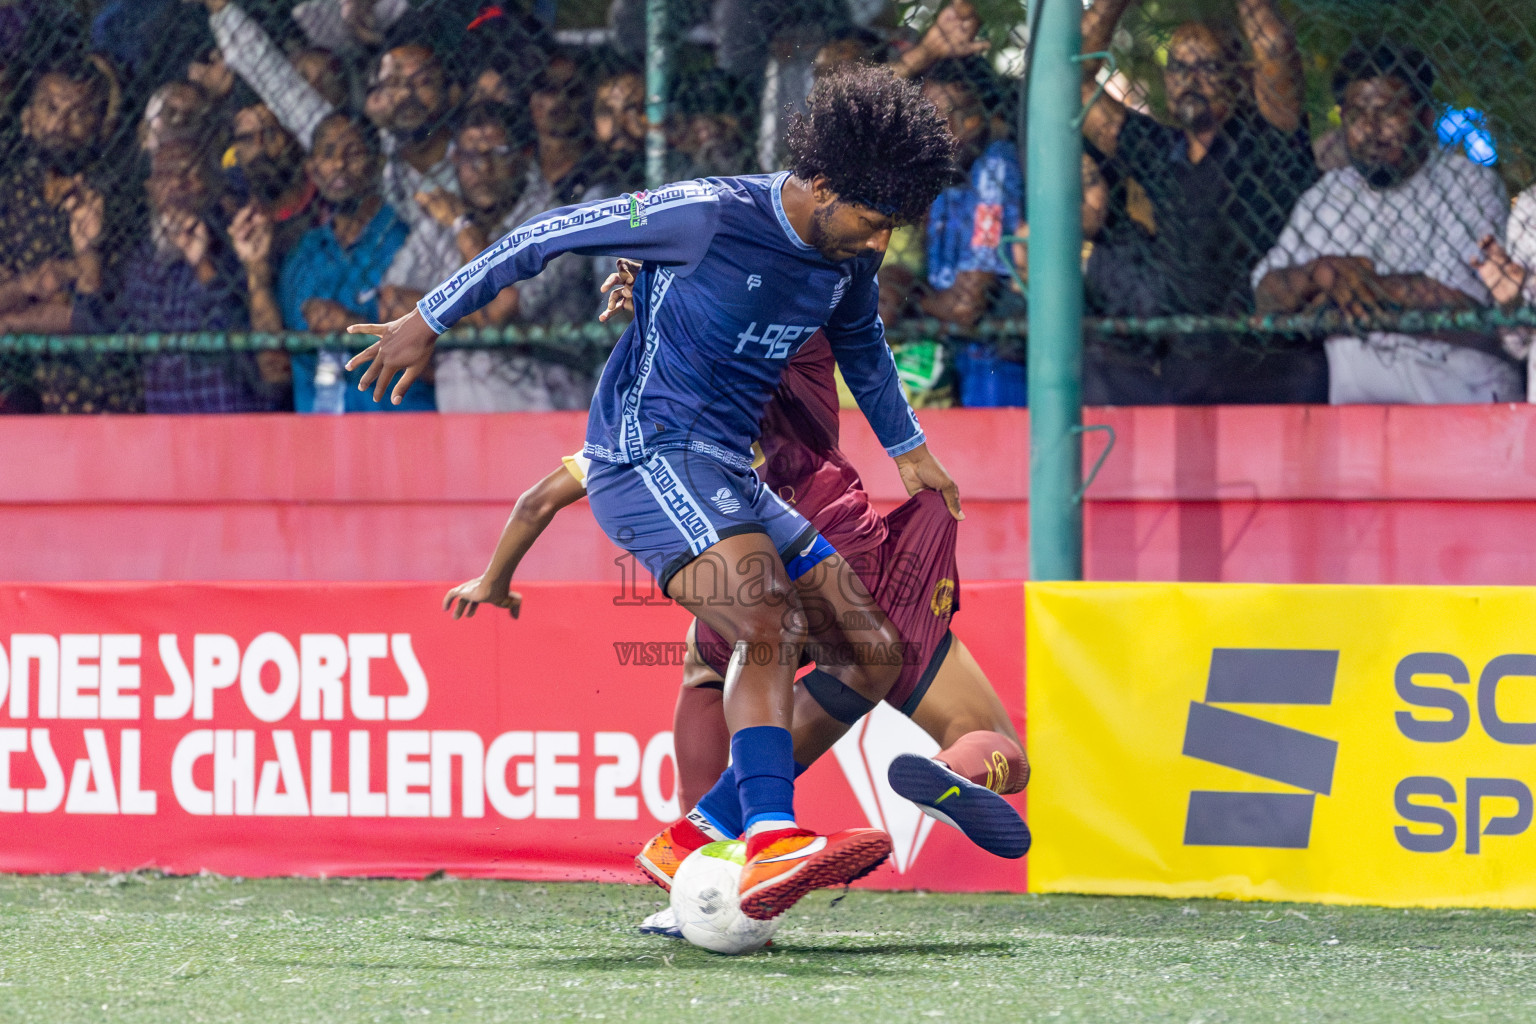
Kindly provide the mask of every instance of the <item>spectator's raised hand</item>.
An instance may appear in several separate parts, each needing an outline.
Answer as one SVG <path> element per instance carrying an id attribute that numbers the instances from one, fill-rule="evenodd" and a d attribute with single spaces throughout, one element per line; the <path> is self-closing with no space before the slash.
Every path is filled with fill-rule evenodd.
<path id="1" fill-rule="evenodd" d="M 195 268 L 203 264 L 208 254 L 211 243 L 211 233 L 206 222 L 193 213 L 178 212 L 166 212 L 163 222 L 167 236 L 189 265 Z"/>
<path id="2" fill-rule="evenodd" d="M 248 268 L 265 267 L 270 259 L 273 236 L 271 220 L 252 202 L 240 210 L 231 223 L 229 231 L 235 253 L 242 265 Z"/>
<path id="3" fill-rule="evenodd" d="M 1496 238 L 1487 234 L 1479 242 L 1480 255 L 1469 261 L 1497 303 L 1502 306 L 1512 306 L 1520 301 L 1523 287 L 1531 269 L 1514 261 Z"/>
<path id="4" fill-rule="evenodd" d="M 301 310 L 310 331 L 325 333 L 334 333 L 346 330 L 354 318 L 353 313 L 340 303 L 333 300 L 321 298 L 311 298 L 302 303 Z"/>
<path id="5" fill-rule="evenodd" d="M 377 0 L 341 0 L 340 7 L 342 18 L 356 39 L 367 46 L 375 46 L 383 42 L 384 36 L 378 27 L 375 9 Z"/>
<path id="6" fill-rule="evenodd" d="M 961 58 L 985 52 L 991 47 L 988 41 L 976 39 L 982 22 L 969 0 L 955 0 L 939 11 L 932 26 L 926 32 L 918 45 L 923 48 L 934 61 L 944 59 Z"/>
<path id="7" fill-rule="evenodd" d="M 67 289 L 74 281 L 76 274 L 76 268 L 73 261 L 65 260 L 47 260 L 36 267 L 18 276 L 16 282 L 27 299 L 34 301 L 41 301 L 50 299 Z"/>
<path id="8" fill-rule="evenodd" d="M 621 257 L 617 262 L 617 270 L 606 279 L 599 290 L 608 295 L 608 306 L 599 316 L 599 322 L 607 322 L 617 311 L 626 310 L 633 314 L 633 286 L 641 264 Z"/>
<path id="9" fill-rule="evenodd" d="M 416 304 L 423 296 L 423 292 L 394 285 L 385 284 L 380 286 L 378 302 L 380 315 L 383 319 L 392 321 L 408 314 L 415 308 Z"/>
<path id="10" fill-rule="evenodd" d="M 424 191 L 415 193 L 414 199 L 435 221 L 445 227 L 452 228 L 456 221 L 467 213 L 467 207 L 461 198 L 439 188 L 429 193 Z"/>
<path id="11" fill-rule="evenodd" d="M 105 204 L 102 195 L 87 185 L 82 175 L 76 175 L 62 202 L 62 209 L 68 214 L 71 245 L 77 256 L 96 248 L 104 229 Z"/>
<path id="12" fill-rule="evenodd" d="M 183 2 L 194 4 L 200 4 L 207 9 L 210 14 L 216 14 L 228 5 L 228 0 L 183 0 Z"/>

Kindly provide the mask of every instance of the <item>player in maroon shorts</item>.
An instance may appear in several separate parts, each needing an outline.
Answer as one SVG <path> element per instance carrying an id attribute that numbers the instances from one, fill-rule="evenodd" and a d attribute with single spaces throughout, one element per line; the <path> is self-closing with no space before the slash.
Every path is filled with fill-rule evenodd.
<path id="1" fill-rule="evenodd" d="M 927 731 L 944 747 L 933 759 L 903 754 L 890 766 L 892 788 L 996 854 L 1017 858 L 1027 851 L 1030 835 L 1017 813 L 999 794 L 1020 792 L 1028 781 L 1028 765 L 1015 732 L 994 691 L 964 645 L 949 633 L 949 621 L 958 602 L 954 553 L 955 525 L 943 502 L 919 494 L 885 518 L 873 510 L 856 471 L 838 447 L 839 414 L 830 348 L 818 337 L 797 352 L 762 420 L 762 479 L 815 525 L 854 569 L 897 628 L 905 650 L 872 653 L 901 658 L 900 670 L 885 698 Z M 730 649 L 713 631 L 695 621 L 675 723 L 681 801 L 691 812 L 652 840 L 636 861 L 663 888 L 686 853 L 713 838 L 734 837 L 739 831 L 726 769 L 729 738 L 721 711 L 722 683 Z M 486 574 L 449 592 L 445 609 L 457 602 L 456 618 L 483 602 L 516 611 L 521 599 L 508 589 L 513 568 L 557 511 L 580 498 L 584 468 L 578 459 L 566 459 L 567 472 L 557 470 L 521 498 Z M 797 765 L 807 766 L 834 744 L 876 701 L 841 684 L 826 668 L 838 665 L 842 635 L 832 622 L 812 623 L 812 652 L 818 667 L 796 683 L 793 733 Z M 623 303 L 623 281 L 610 300 L 610 314 Z M 814 569 L 799 585 L 815 590 Z M 717 777 L 721 800 L 709 799 Z"/>

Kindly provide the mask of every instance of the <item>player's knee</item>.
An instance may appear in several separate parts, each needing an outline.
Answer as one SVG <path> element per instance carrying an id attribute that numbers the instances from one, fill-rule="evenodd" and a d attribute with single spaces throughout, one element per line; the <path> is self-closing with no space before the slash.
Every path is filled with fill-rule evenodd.
<path id="1" fill-rule="evenodd" d="M 786 602 L 763 603 L 742 608 L 732 624 L 734 628 L 728 633 L 733 639 L 733 648 L 745 642 L 755 660 L 761 661 L 760 652 L 770 652 L 775 656 L 792 654 L 797 662 L 799 652 L 807 639 L 804 617 L 799 604 L 792 599 Z"/>
<path id="2" fill-rule="evenodd" d="M 861 664 L 838 665 L 830 674 L 836 677 L 844 686 L 864 699 L 871 707 L 886 697 L 894 687 L 900 673 L 900 664 L 893 667 L 885 664 Z"/>
<path id="3" fill-rule="evenodd" d="M 857 639 L 841 636 L 835 642 L 825 639 L 813 644 L 810 651 L 820 668 L 872 705 L 884 699 L 896 685 L 902 672 L 905 658 L 910 656 L 901 643 L 896 627 L 881 615 L 879 621 L 856 633 Z"/>
<path id="4" fill-rule="evenodd" d="M 687 647 L 684 659 L 682 684 L 683 688 L 719 688 L 723 686 L 722 678 L 700 655 L 695 645 L 691 642 Z M 728 652 L 725 657 L 728 661 Z"/>

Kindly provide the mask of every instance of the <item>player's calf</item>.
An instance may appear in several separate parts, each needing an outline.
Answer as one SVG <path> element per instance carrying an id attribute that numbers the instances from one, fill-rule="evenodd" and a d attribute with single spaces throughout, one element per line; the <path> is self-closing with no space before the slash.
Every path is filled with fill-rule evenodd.
<path id="1" fill-rule="evenodd" d="M 1026 754 L 1020 745 L 1008 736 L 993 731 L 977 730 L 965 734 L 950 746 L 935 755 L 934 759 L 970 781 L 996 793 L 1005 795 L 1021 792 L 1028 784 L 1031 769 Z"/>

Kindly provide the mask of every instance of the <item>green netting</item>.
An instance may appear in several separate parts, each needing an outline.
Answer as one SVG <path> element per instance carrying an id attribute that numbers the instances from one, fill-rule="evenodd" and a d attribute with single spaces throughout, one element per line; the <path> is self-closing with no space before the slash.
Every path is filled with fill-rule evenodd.
<path id="1" fill-rule="evenodd" d="M 650 178 L 764 172 L 784 165 L 786 126 L 821 72 L 843 61 L 871 60 L 918 79 L 961 136 L 966 173 L 924 223 L 897 233 L 881 276 L 891 342 L 938 347 L 962 358 L 924 358 L 944 370 L 1023 360 L 1027 309 L 1009 236 L 1026 231 L 1019 163 L 1027 10 L 1012 0 L 900 3 L 883 0 L 666 0 L 658 14 L 667 72 L 646 96 L 646 0 L 306 0 L 0 0 L 0 407 L 14 412 L 168 408 L 288 408 L 312 399 L 329 353 L 356 350 L 340 326 L 394 316 L 512 223 L 558 205 L 640 188 Z M 1084 170 L 1087 370 L 1090 384 L 1103 364 L 1159 382 L 1192 365 L 1207 377 L 1242 379 L 1256 355 L 1311 367 L 1308 388 L 1274 391 L 1271 400 L 1303 400 L 1327 385 L 1324 339 L 1357 338 L 1378 362 L 1476 352 L 1518 375 L 1536 323 L 1536 124 L 1536 18 L 1529 0 L 1097 0 L 1119 69 L 1087 125 L 1090 144 L 1105 111 L 1129 111 L 1111 153 L 1091 146 Z M 443 341 L 442 408 L 581 407 L 619 327 L 596 324 L 603 262 L 569 257 Z M 1377 188 L 1358 176 L 1382 151 L 1351 140 L 1333 85 L 1347 52 L 1388 40 L 1405 62 L 1385 76 L 1425 81 L 1426 168 Z M 1180 108 L 1179 86 L 1198 80 L 1229 99 L 1205 159 L 1191 163 L 1187 133 L 1201 111 Z M 1269 392 L 1202 386 L 1088 391 L 1089 400 L 1260 400 Z M 368 253 L 340 254 L 308 234 L 336 224 Z M 1289 60 L 1296 80 L 1277 125 L 1273 68 Z M 1211 23 L 1212 55 L 1182 53 L 1194 21 Z M 368 189 L 342 180 L 349 151 L 368 165 Z M 358 193 L 377 194 L 393 215 L 357 215 Z M 964 380 L 943 379 L 933 394 L 968 396 Z"/>

